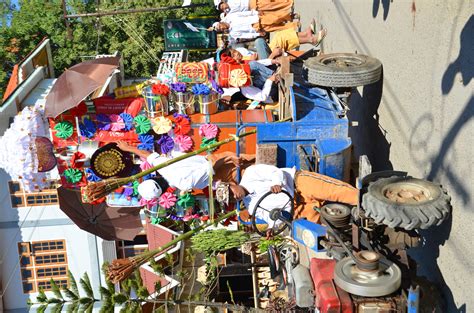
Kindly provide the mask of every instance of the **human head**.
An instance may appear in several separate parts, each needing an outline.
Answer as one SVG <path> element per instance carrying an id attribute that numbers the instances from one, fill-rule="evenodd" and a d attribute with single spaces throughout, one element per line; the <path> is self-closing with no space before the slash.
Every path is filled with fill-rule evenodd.
<path id="1" fill-rule="evenodd" d="M 149 179 L 148 179 L 139 184 L 138 188 L 138 192 L 142 198 L 149 201 L 150 200 L 156 199 L 160 197 L 162 193 L 167 191 L 166 190 L 170 187 L 168 183 L 163 177 L 159 176 L 160 177 L 156 177 Z"/>
<path id="2" fill-rule="evenodd" d="M 230 8 L 227 2 L 223 1 L 221 1 L 218 6 L 218 10 L 221 12 L 227 12 L 231 9 Z"/>
<path id="3" fill-rule="evenodd" d="M 243 59 L 243 56 L 238 50 L 234 49 L 230 49 L 230 56 L 235 60 L 240 63 Z"/>
<path id="4" fill-rule="evenodd" d="M 230 28 L 228 23 L 222 22 L 216 22 L 213 24 L 213 28 L 218 32 L 223 32 L 229 29 Z"/>

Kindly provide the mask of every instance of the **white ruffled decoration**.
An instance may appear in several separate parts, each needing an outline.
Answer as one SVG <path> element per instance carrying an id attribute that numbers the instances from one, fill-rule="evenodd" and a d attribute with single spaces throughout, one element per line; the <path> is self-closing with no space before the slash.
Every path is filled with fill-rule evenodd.
<path id="1" fill-rule="evenodd" d="M 0 167 L 4 169 L 10 176 L 14 180 L 20 182 L 25 192 L 31 192 L 43 189 L 49 185 L 46 173 L 38 172 L 38 161 L 36 157 L 36 149 L 35 140 L 37 136 L 44 136 L 49 138 L 49 133 L 46 126 L 47 121 L 44 117 L 44 109 L 40 104 L 34 107 L 30 106 L 25 107 L 14 119 L 15 120 L 0 139 Z"/>

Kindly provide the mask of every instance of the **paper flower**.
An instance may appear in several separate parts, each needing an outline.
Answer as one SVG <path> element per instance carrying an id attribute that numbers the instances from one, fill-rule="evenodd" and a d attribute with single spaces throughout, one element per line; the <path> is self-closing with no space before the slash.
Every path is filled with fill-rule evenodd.
<path id="1" fill-rule="evenodd" d="M 133 127 L 133 120 L 134 122 L 132 115 L 129 114 L 124 112 L 119 115 L 122 119 L 124 123 L 124 127 L 127 131 L 132 129 Z"/>
<path id="2" fill-rule="evenodd" d="M 143 134 L 147 133 L 151 128 L 151 124 L 150 120 L 146 117 L 142 115 L 139 115 L 134 118 L 135 128 L 135 132 L 140 135 Z"/>
<path id="3" fill-rule="evenodd" d="M 138 190 L 139 182 L 138 181 L 134 181 L 132 184 L 133 192 L 133 196 L 138 196 L 139 192 L 138 194 Z"/>
<path id="4" fill-rule="evenodd" d="M 72 136 L 74 129 L 73 124 L 67 121 L 63 121 L 58 123 L 57 123 L 54 128 L 56 132 L 56 137 L 60 138 L 61 139 L 66 139 Z"/>
<path id="5" fill-rule="evenodd" d="M 174 147 L 174 143 L 173 139 L 169 136 L 165 134 L 164 134 L 157 140 L 157 144 L 161 147 L 160 148 L 162 154 L 166 154 L 171 151 Z"/>
<path id="6" fill-rule="evenodd" d="M 81 135 L 89 139 L 90 139 L 95 136 L 96 131 L 96 127 L 93 121 L 92 122 L 89 118 L 85 118 L 83 122 L 84 123 L 79 123 L 79 127 Z"/>
<path id="7" fill-rule="evenodd" d="M 183 208 L 187 208 L 195 205 L 195 196 L 189 193 L 186 193 L 182 195 L 181 194 L 177 202 L 178 205 Z"/>
<path id="8" fill-rule="evenodd" d="M 66 181 L 73 184 L 78 182 L 81 181 L 83 174 L 80 170 L 72 168 L 67 168 L 63 173 L 63 174 L 66 179 Z"/>
<path id="9" fill-rule="evenodd" d="M 208 139 L 216 138 L 218 133 L 219 129 L 216 124 L 204 124 L 199 127 L 199 135 Z"/>
<path id="10" fill-rule="evenodd" d="M 151 168 L 152 166 L 153 165 L 149 164 L 146 160 L 140 164 L 140 168 L 143 172 L 144 171 Z"/>
<path id="11" fill-rule="evenodd" d="M 127 197 L 131 197 L 133 193 L 133 188 L 129 186 L 125 186 L 122 194 Z"/>
<path id="12" fill-rule="evenodd" d="M 153 130 L 158 134 L 163 134 L 167 133 L 171 130 L 172 126 L 172 121 L 165 117 L 161 116 L 157 117 L 158 118 L 153 119 Z"/>
<path id="13" fill-rule="evenodd" d="M 199 215 L 197 214 L 187 214 L 183 217 L 183 221 L 185 222 L 189 221 L 193 219 L 198 219 L 199 217 Z"/>
<path id="14" fill-rule="evenodd" d="M 120 131 L 124 129 L 125 128 L 125 124 L 123 120 L 120 116 L 116 114 L 112 114 L 111 116 L 110 114 L 111 126 L 111 130 L 114 131 Z"/>
<path id="15" fill-rule="evenodd" d="M 141 150 L 151 151 L 153 150 L 154 138 L 152 135 L 139 135 L 138 138 L 140 142 L 140 144 L 136 147 Z"/>
<path id="16" fill-rule="evenodd" d="M 210 94 L 211 90 L 207 85 L 201 84 L 194 84 L 192 88 L 192 92 L 196 95 L 206 95 Z"/>
<path id="17" fill-rule="evenodd" d="M 87 181 L 92 182 L 96 182 L 101 180 L 101 178 L 97 176 L 91 168 L 87 168 L 85 169 L 86 177 Z"/>
<path id="18" fill-rule="evenodd" d="M 181 117 L 188 120 L 189 121 L 191 121 L 190 117 L 188 115 L 179 113 L 174 113 L 173 116 L 176 120 L 179 117 Z"/>
<path id="19" fill-rule="evenodd" d="M 147 200 L 143 198 L 141 198 L 139 202 L 139 203 L 141 206 L 145 206 L 149 209 L 151 208 L 158 203 L 158 200 L 156 198 L 150 199 L 152 200 Z"/>
<path id="20" fill-rule="evenodd" d="M 185 135 L 189 133 L 191 129 L 191 125 L 189 120 L 181 116 L 177 116 L 175 119 L 175 123 L 174 132 L 176 135 Z"/>
<path id="21" fill-rule="evenodd" d="M 169 218 L 174 221 L 179 221 L 183 220 L 183 217 L 178 217 L 178 216 L 174 214 L 170 214 Z"/>
<path id="22" fill-rule="evenodd" d="M 85 159 L 86 157 L 84 153 L 77 151 L 79 152 L 75 152 L 71 158 L 71 167 L 77 169 L 82 168 L 84 164 L 84 161 L 78 162 L 78 160 Z"/>
<path id="23" fill-rule="evenodd" d="M 98 114 L 97 116 L 96 114 L 97 127 L 98 129 L 108 131 L 106 130 L 110 130 L 111 125 L 110 124 L 110 119 L 107 115 L 103 114 Z"/>
<path id="24" fill-rule="evenodd" d="M 202 137 L 202 141 L 200 145 L 200 148 L 203 148 L 209 145 L 211 145 L 217 142 L 217 140 L 216 138 L 208 139 L 204 137 L 203 139 Z M 216 150 L 218 148 L 213 148 L 208 151 L 212 151 L 211 152 Z"/>
<path id="25" fill-rule="evenodd" d="M 156 225 L 161 223 L 166 219 L 159 217 L 151 217 L 150 222 L 152 225 Z"/>
<path id="26" fill-rule="evenodd" d="M 151 86 L 152 93 L 155 95 L 159 95 L 168 96 L 170 92 L 170 90 L 168 86 L 164 84 L 155 84 Z"/>
<path id="27" fill-rule="evenodd" d="M 184 83 L 179 82 L 175 83 L 172 83 L 171 85 L 171 89 L 176 92 L 182 92 L 182 93 L 186 92 L 186 84 Z"/>
<path id="28" fill-rule="evenodd" d="M 211 80 L 211 84 L 213 89 L 219 94 L 223 94 L 224 93 L 223 89 L 219 86 L 215 80 Z"/>
<path id="29" fill-rule="evenodd" d="M 166 192 L 161 195 L 159 200 L 158 202 L 160 206 L 166 209 L 168 209 L 172 207 L 176 204 L 177 199 L 175 194 L 168 192 Z"/>
<path id="30" fill-rule="evenodd" d="M 179 147 L 178 148 L 181 152 L 185 152 L 189 151 L 192 147 L 193 146 L 193 142 L 190 136 L 184 135 L 177 135 L 174 139 L 175 144 Z"/>

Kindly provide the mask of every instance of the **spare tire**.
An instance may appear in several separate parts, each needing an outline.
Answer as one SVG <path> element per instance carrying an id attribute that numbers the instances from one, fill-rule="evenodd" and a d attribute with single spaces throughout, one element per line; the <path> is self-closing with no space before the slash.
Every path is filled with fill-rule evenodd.
<path id="1" fill-rule="evenodd" d="M 316 57 L 310 58 L 304 62 L 303 69 L 303 76 L 306 81 L 311 84 L 328 87 L 354 87 L 367 85 L 379 81 L 381 77 L 382 69 L 382 64 L 378 59 L 364 55 L 348 53 L 335 53 L 331 54 L 320 55 Z"/>
<path id="2" fill-rule="evenodd" d="M 434 225 L 440 225 L 448 216 L 451 210 L 450 197 L 444 189 L 439 185 L 423 180 L 410 177 L 391 177 L 378 180 L 369 184 L 368 191 L 362 196 L 362 207 L 365 212 L 366 216 L 372 218 L 378 224 L 382 223 L 392 228 L 399 227 L 408 230 L 419 228 L 424 229 L 428 228 Z"/>

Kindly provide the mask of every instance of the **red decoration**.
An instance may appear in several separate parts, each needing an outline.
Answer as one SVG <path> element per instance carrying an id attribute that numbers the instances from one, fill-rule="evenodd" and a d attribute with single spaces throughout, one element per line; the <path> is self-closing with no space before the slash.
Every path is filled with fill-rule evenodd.
<path id="1" fill-rule="evenodd" d="M 168 86 L 163 84 L 156 84 L 152 85 L 152 92 L 153 94 L 158 95 L 168 96 L 170 92 L 170 90 Z"/>
<path id="2" fill-rule="evenodd" d="M 78 162 L 78 160 L 85 159 L 86 157 L 84 153 L 77 151 L 79 152 L 75 152 L 71 158 L 71 167 L 75 169 L 79 169 L 83 167 L 84 165 L 84 161 Z"/>
<path id="3" fill-rule="evenodd" d="M 175 123 L 174 132 L 176 135 L 185 135 L 189 133 L 191 129 L 191 125 L 189 120 L 181 116 L 177 116 L 175 119 Z"/>
<path id="4" fill-rule="evenodd" d="M 84 101 L 83 100 L 80 104 L 73 108 L 69 110 L 69 112 L 72 116 L 76 117 L 80 117 L 87 113 L 87 107 Z"/>
<path id="5" fill-rule="evenodd" d="M 170 187 L 169 186 L 166 190 L 166 192 L 173 193 L 176 191 L 176 188 Z"/>

